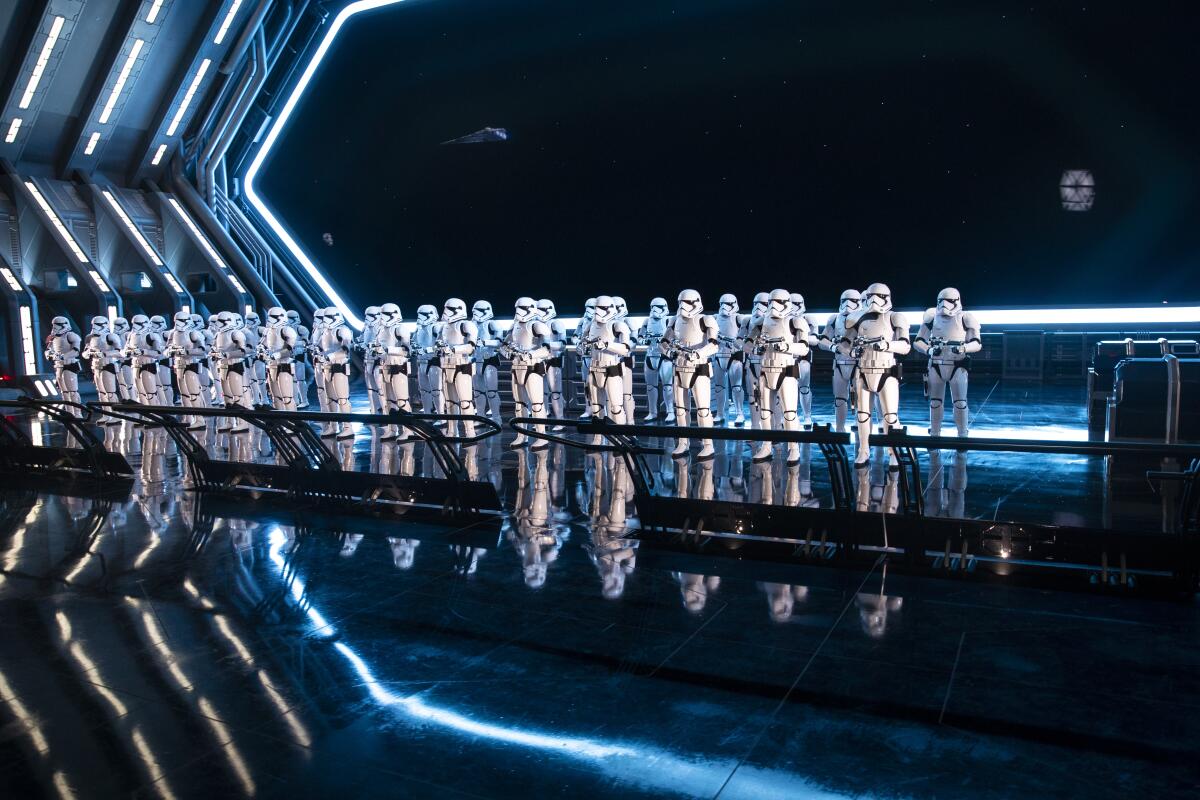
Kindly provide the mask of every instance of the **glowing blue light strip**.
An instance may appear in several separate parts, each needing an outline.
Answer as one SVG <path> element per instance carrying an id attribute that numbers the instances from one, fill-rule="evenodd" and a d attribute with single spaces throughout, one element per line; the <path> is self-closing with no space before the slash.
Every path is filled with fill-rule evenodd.
<path id="1" fill-rule="evenodd" d="M 363 323 L 338 294 L 330 283 L 256 192 L 254 185 L 255 178 L 290 118 L 293 111 L 308 87 L 315 73 L 346 21 L 358 14 L 400 3 L 405 0 L 359 0 L 345 7 L 336 17 L 270 128 L 244 177 L 244 189 L 247 199 L 296 260 L 300 263 L 310 277 L 342 313 L 346 321 L 355 328 L 362 329 Z"/>

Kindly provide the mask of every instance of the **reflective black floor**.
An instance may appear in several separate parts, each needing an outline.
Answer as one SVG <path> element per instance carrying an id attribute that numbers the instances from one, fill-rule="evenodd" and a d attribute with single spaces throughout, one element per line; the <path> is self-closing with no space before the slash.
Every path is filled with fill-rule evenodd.
<path id="1" fill-rule="evenodd" d="M 627 537 L 637 514 L 621 462 L 557 447 L 539 455 L 479 447 L 472 468 L 498 482 L 512 512 L 505 520 L 461 530 L 416 523 L 295 527 L 235 505 L 203 502 L 185 488 L 177 454 L 146 432 L 119 428 L 110 434 L 140 472 L 130 499 L 111 502 L 0 490 L 0 797 L 529 797 L 1194 797 L 1200 786 L 1200 611 L 1197 604 L 1028 590 L 890 575 L 884 561 L 857 572 L 679 555 L 648 548 Z M 944 456 L 930 468 L 947 476 L 930 497 L 947 515 L 1112 518 L 1111 480 L 1099 459 L 1030 462 L 1017 455 Z M 738 443 L 708 465 L 660 461 L 661 490 L 822 503 L 828 484 L 819 454 L 791 471 L 781 462 L 756 476 Z M 998 387 L 977 417 L 978 434 L 1019 426 L 1053 438 L 1082 437 L 1082 391 Z M 418 448 L 381 448 L 364 432 L 341 453 L 348 465 L 420 472 L 426 466 Z M 887 506 L 887 472 L 868 472 L 866 502 Z M 1152 520 L 1152 508 L 1133 503 L 1127 520 Z M 919 395 L 905 399 L 909 419 L 920 419 Z M 270 459 L 264 443 L 235 444 Z M 214 449 L 230 444 L 213 432 Z"/>

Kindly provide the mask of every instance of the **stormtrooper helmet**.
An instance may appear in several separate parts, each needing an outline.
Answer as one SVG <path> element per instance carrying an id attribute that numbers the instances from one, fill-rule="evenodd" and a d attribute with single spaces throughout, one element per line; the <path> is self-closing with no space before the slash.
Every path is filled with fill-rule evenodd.
<path id="1" fill-rule="evenodd" d="M 467 319 L 467 309 L 464 301 L 458 298 L 450 298 L 445 303 L 443 308 L 442 321 L 449 323 Z"/>
<path id="2" fill-rule="evenodd" d="M 947 317 L 959 314 L 962 310 L 962 303 L 960 291 L 955 288 L 947 287 L 938 293 L 936 309 L 939 314 Z"/>
<path id="3" fill-rule="evenodd" d="M 736 296 L 727 292 L 719 297 L 719 302 L 718 313 L 723 316 L 733 316 L 738 312 L 739 308 Z"/>
<path id="4" fill-rule="evenodd" d="M 556 318 L 557 314 L 555 305 L 552 300 L 546 299 L 541 299 L 537 301 L 538 313 L 543 321 L 549 322 Z"/>
<path id="5" fill-rule="evenodd" d="M 861 304 L 862 296 L 858 290 L 848 289 L 841 294 L 839 302 L 839 313 L 845 315 L 858 310 Z"/>
<path id="6" fill-rule="evenodd" d="M 681 317 L 685 319 L 692 319 L 700 316 L 703 312 L 703 303 L 700 295 L 696 290 L 688 289 L 682 291 L 678 296 L 678 312 Z"/>
<path id="7" fill-rule="evenodd" d="M 519 323 L 524 323 L 532 321 L 538 318 L 537 307 L 536 303 L 531 297 L 521 297 L 516 300 L 514 310 L 514 322 Z"/>

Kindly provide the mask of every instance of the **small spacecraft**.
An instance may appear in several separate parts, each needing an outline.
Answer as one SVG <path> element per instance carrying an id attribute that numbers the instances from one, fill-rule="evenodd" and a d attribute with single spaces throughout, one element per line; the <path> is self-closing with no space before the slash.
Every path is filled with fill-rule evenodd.
<path id="1" fill-rule="evenodd" d="M 333 237 L 331 233 L 325 232 L 322 236 L 324 243 L 328 246 L 332 247 L 334 243 Z"/>
<path id="2" fill-rule="evenodd" d="M 1060 183 L 1060 197 L 1063 209 L 1069 211 L 1087 211 L 1091 209 L 1094 203 L 1096 191 L 1095 181 L 1093 176 L 1089 170 L 1078 170 L 1070 169 L 1064 171 Z"/>
<path id="3" fill-rule="evenodd" d="M 464 144 L 507 141 L 508 135 L 505 128 L 486 127 L 475 132 L 456 138 L 442 142 L 443 145 L 448 144 Z"/>

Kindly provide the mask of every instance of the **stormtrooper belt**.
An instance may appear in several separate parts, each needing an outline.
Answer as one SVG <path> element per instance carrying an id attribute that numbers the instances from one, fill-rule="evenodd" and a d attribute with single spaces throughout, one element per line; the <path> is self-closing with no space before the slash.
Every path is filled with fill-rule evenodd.
<path id="1" fill-rule="evenodd" d="M 563 365 L 563 357 L 560 355 L 549 358 L 546 362 L 545 362 L 547 366 L 561 369 Z"/>
<path id="2" fill-rule="evenodd" d="M 81 372 L 80 366 L 78 362 L 72 362 L 74 363 L 66 364 L 62 365 L 61 369 L 64 371 L 76 373 L 77 374 Z"/>
<path id="3" fill-rule="evenodd" d="M 347 364 L 343 363 L 328 363 L 327 368 L 328 374 L 332 375 L 335 374 L 348 374 Z"/>
<path id="4" fill-rule="evenodd" d="M 109 363 L 105 364 L 101 367 L 101 372 L 107 372 L 114 375 L 116 374 L 116 364 Z"/>
<path id="5" fill-rule="evenodd" d="M 277 375 L 280 374 L 293 374 L 292 363 L 280 362 L 272 366 Z"/>
<path id="6" fill-rule="evenodd" d="M 598 373 L 606 377 L 619 377 L 623 375 L 623 365 L 619 363 L 617 364 L 603 367 L 599 366 L 594 366 L 590 368 L 590 372 Z"/>
<path id="7" fill-rule="evenodd" d="M 501 363 L 498 355 L 491 355 L 481 360 L 480 363 L 485 367 L 492 366 L 499 370 Z"/>
<path id="8" fill-rule="evenodd" d="M 138 371 L 156 375 L 157 375 L 157 370 L 158 364 L 155 360 L 150 362 L 142 364 L 138 366 Z"/>
<path id="9" fill-rule="evenodd" d="M 407 374 L 408 370 L 408 364 L 390 364 L 386 366 L 386 373 L 390 376 L 401 374 Z M 346 365 L 340 365 L 344 367 Z"/>
<path id="10" fill-rule="evenodd" d="M 226 374 L 231 373 L 242 375 L 244 374 L 244 364 L 240 361 L 233 361 L 226 364 L 225 367 Z"/>

